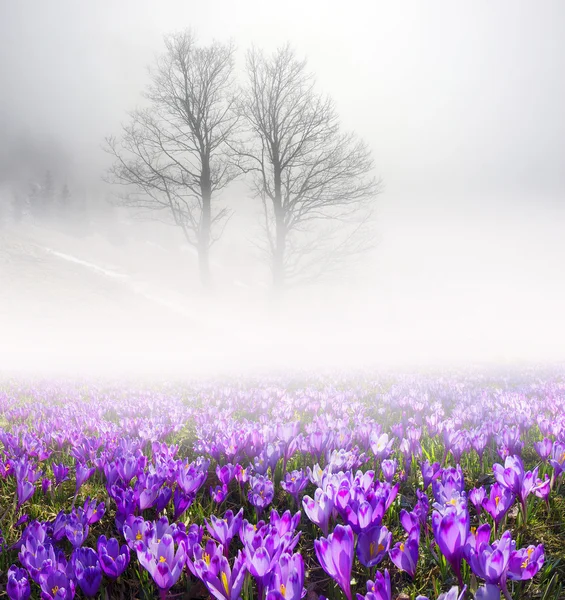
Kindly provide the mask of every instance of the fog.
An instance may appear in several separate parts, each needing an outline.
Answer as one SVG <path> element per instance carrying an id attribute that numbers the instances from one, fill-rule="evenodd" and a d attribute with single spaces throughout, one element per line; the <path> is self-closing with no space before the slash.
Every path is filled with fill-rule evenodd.
<path id="1" fill-rule="evenodd" d="M 565 5 L 559 0 L 535 4 L 525 0 L 458 2 L 285 2 L 284 8 L 255 0 L 204 2 L 134 0 L 88 2 L 0 1 L 0 370 L 36 373 L 191 376 L 296 369 L 405 368 L 493 363 L 556 362 L 565 361 L 565 58 Z M 219 243 L 211 248 L 212 289 L 205 292 L 199 284 L 197 256 L 177 228 L 141 216 L 115 204 L 116 187 L 103 180 L 112 160 L 103 150 L 104 138 L 118 134 L 128 112 L 143 104 L 149 66 L 164 49 L 163 35 L 190 27 L 202 43 L 234 41 L 237 78 L 243 73 L 246 51 L 253 46 L 271 52 L 288 42 L 316 76 L 316 90 L 333 98 L 344 130 L 356 132 L 370 147 L 383 188 L 375 201 L 374 248 L 316 284 L 290 288 L 275 299 L 269 269 L 255 246 L 261 235 L 261 201 L 252 196 L 245 176 L 230 184 L 217 199 L 234 212 Z M 42 181 L 49 170 L 57 194 L 66 184 L 81 216 L 67 212 L 46 219 L 14 218 L 12 203 Z"/>

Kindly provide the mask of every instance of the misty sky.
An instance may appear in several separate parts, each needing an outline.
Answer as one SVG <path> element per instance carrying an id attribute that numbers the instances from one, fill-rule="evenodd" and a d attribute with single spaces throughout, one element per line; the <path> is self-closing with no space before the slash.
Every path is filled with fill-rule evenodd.
<path id="1" fill-rule="evenodd" d="M 560 0 L 511 0 L 362 2 L 292 1 L 273 3 L 264 1 L 102 0 L 81 3 L 74 0 L 0 1 L 0 134 L 4 140 L 0 160 L 10 162 L 12 144 L 24 135 L 56 150 L 57 166 L 70 181 L 104 190 L 101 176 L 108 158 L 100 149 L 104 137 L 118 132 L 126 111 L 136 106 L 147 80 L 146 67 L 162 49 L 162 34 L 191 26 L 202 42 L 235 40 L 239 67 L 250 45 L 270 50 L 289 41 L 317 76 L 319 90 L 333 96 L 345 127 L 357 131 L 370 145 L 386 190 L 379 200 L 379 247 L 367 275 L 376 284 L 375 311 L 388 310 L 387 327 L 410 340 L 410 330 L 419 326 L 420 336 L 447 335 L 445 323 L 464 323 L 465 335 L 485 334 L 485 323 L 498 320 L 494 335 L 512 335 L 522 326 L 541 345 L 552 332 L 565 330 L 565 152 L 565 3 Z"/>

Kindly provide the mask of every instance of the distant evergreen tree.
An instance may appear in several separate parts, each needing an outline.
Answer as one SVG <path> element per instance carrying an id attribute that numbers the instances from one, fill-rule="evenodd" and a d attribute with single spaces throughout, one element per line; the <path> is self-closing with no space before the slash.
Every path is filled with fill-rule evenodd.
<path id="1" fill-rule="evenodd" d="M 57 205 L 56 207 L 58 226 L 60 228 L 66 229 L 72 226 L 72 222 L 75 218 L 72 214 L 72 203 L 70 191 L 66 182 L 60 189 L 57 200 Z"/>
<path id="2" fill-rule="evenodd" d="M 62 209 L 63 213 L 66 213 L 70 207 L 71 195 L 67 184 L 65 183 L 61 189 L 59 196 L 59 204 Z"/>
<path id="3" fill-rule="evenodd" d="M 54 201 L 54 183 L 51 171 L 47 170 L 40 184 L 35 181 L 30 183 L 30 190 L 28 195 L 31 212 L 36 222 L 44 221 L 49 217 L 53 215 Z"/>
<path id="4" fill-rule="evenodd" d="M 28 211 L 28 203 L 26 197 L 18 190 L 13 192 L 11 205 L 12 207 L 12 216 L 15 223 L 21 223 Z"/>
<path id="5" fill-rule="evenodd" d="M 41 187 L 42 205 L 42 214 L 43 218 L 51 216 L 53 212 L 54 198 L 54 184 L 52 175 L 51 171 L 47 170 L 45 174 L 43 182 Z"/>
<path id="6" fill-rule="evenodd" d="M 42 206 L 41 188 L 35 181 L 31 181 L 29 185 L 28 198 L 28 203 L 32 217 L 37 220 L 41 218 Z"/>

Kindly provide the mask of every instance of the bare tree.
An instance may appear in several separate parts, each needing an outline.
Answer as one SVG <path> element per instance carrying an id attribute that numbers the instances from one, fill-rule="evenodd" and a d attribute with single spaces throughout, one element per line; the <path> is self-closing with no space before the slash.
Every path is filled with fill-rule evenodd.
<path id="1" fill-rule="evenodd" d="M 227 209 L 214 210 L 213 197 L 229 184 L 237 174 L 227 154 L 229 142 L 235 133 L 238 118 L 233 110 L 235 99 L 233 83 L 234 46 L 214 43 L 206 47 L 198 46 L 191 31 L 186 31 L 165 37 L 166 52 L 157 60 L 155 69 L 150 71 L 151 83 L 145 94 L 149 106 L 130 112 L 130 122 L 123 126 L 121 139 L 107 138 L 106 149 L 115 159 L 108 178 L 110 182 L 125 185 L 129 191 L 121 196 L 122 204 L 142 210 L 155 211 L 155 219 L 161 213 L 168 221 L 181 228 L 188 243 L 197 248 L 201 281 L 206 286 L 210 285 L 209 251 L 213 243 L 219 239 L 229 215 Z"/>
<path id="2" fill-rule="evenodd" d="M 346 258 L 363 251 L 373 244 L 368 235 L 375 196 L 380 192 L 380 182 L 372 175 L 373 163 L 369 148 L 352 134 L 341 132 L 333 101 L 314 92 L 314 77 L 306 71 L 306 62 L 297 59 L 290 46 L 285 46 L 269 57 L 256 50 L 248 52 L 246 66 L 248 80 L 238 105 L 250 134 L 250 138 L 237 148 L 241 169 L 252 173 L 254 190 L 264 205 L 264 224 L 267 242 L 264 248 L 270 260 L 274 287 L 279 290 L 286 285 L 313 280 L 342 265 Z"/>

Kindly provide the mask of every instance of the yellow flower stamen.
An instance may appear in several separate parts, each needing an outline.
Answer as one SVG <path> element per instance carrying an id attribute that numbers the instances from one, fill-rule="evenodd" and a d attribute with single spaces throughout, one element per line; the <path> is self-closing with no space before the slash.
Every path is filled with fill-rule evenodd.
<path id="1" fill-rule="evenodd" d="M 221 575 L 221 579 L 226 593 L 229 597 L 229 586 L 227 577 L 226 573 L 222 571 Z"/>
<path id="2" fill-rule="evenodd" d="M 211 559 L 210 555 L 207 553 L 203 553 L 203 558 L 207 565 L 208 566 L 210 565 Z"/>
<path id="3" fill-rule="evenodd" d="M 399 547 L 400 551 L 403 552 L 404 552 L 405 545 L 403 544 L 405 543 L 401 543 Z"/>
<path id="4" fill-rule="evenodd" d="M 530 562 L 531 556 L 534 550 L 534 548 L 528 548 L 527 551 L 527 556 L 523 563 L 521 564 L 521 568 L 526 568 Z"/>
<path id="5" fill-rule="evenodd" d="M 161 563 L 162 563 L 166 562 L 166 558 L 164 556 L 160 556 L 159 561 Z"/>
<path id="6" fill-rule="evenodd" d="M 498 496 L 496 496 L 495 499 L 495 505 L 497 508 L 500 501 L 500 497 Z"/>
<path id="7" fill-rule="evenodd" d="M 143 536 L 142 536 L 141 532 L 138 532 L 136 535 L 136 540 L 141 540 Z"/>
<path id="8" fill-rule="evenodd" d="M 375 542 L 371 542 L 370 545 L 369 549 L 370 551 L 370 556 L 373 557 L 375 556 L 375 546 L 376 546 Z"/>
<path id="9" fill-rule="evenodd" d="M 59 589 L 59 586 L 54 586 L 51 591 L 52 591 L 52 595 L 56 595 Z"/>

